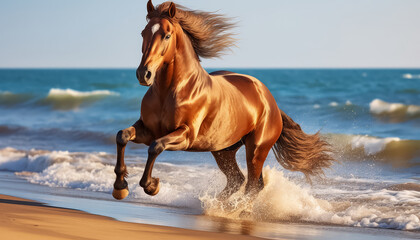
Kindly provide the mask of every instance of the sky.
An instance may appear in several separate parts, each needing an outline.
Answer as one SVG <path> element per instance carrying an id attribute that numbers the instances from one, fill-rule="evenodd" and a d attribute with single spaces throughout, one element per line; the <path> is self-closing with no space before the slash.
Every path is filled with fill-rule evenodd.
<path id="1" fill-rule="evenodd" d="M 416 0 L 266 0 L 255 1 L 245 0 L 180 0 L 176 2 L 192 9 L 218 12 L 234 18 L 238 25 L 234 30 L 238 42 L 232 53 L 217 59 L 203 59 L 202 66 L 209 68 L 405 68 L 420 68 L 420 1 Z M 48 0 L 0 0 L 0 68 L 137 68 L 141 58 L 141 32 L 146 24 L 146 0 L 74 0 L 70 1 Z M 155 5 L 164 1 L 154 0 Z"/>

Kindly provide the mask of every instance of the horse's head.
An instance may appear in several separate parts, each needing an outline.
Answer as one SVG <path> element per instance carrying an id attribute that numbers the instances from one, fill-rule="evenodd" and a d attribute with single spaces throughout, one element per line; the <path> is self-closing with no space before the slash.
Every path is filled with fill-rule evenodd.
<path id="1" fill-rule="evenodd" d="M 148 86 L 152 85 L 155 79 L 156 73 L 163 66 L 171 62 L 174 58 L 176 46 L 176 35 L 175 33 L 176 29 L 175 25 L 170 20 L 176 15 L 176 8 L 174 3 L 170 3 L 166 17 L 151 17 L 150 20 L 142 32 L 143 41 L 142 48 L 143 55 L 139 66 L 136 72 L 136 75 L 141 85 Z M 152 13 L 155 9 L 150 0 L 147 2 L 147 8 L 148 14 Z"/>

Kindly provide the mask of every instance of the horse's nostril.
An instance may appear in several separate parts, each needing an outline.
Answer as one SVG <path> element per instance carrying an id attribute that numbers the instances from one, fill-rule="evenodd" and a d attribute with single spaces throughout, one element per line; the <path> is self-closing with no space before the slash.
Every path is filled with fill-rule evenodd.
<path id="1" fill-rule="evenodd" d="M 147 71 L 146 76 L 145 75 L 146 79 L 150 79 L 151 75 L 151 72 L 149 71 Z"/>

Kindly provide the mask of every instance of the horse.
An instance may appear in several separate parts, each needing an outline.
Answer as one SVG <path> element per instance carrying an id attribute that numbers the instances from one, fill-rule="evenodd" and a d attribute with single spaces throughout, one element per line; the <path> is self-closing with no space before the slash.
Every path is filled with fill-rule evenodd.
<path id="1" fill-rule="evenodd" d="M 129 194 L 128 185 L 125 179 L 128 173 L 124 160 L 125 147 L 129 141 L 148 146 L 148 157 L 140 183 L 145 193 L 152 196 L 158 194 L 160 188 L 159 179 L 152 177 L 152 171 L 156 158 L 164 151 L 190 151 L 211 152 L 218 166 L 227 178 L 227 185 L 217 196 L 219 200 L 227 199 L 241 188 L 246 180 L 238 165 L 235 156 L 239 148 L 245 144 L 247 169 L 248 173 L 244 194 L 255 195 L 264 188 L 262 168 L 270 149 L 273 149 L 276 159 L 285 169 L 303 172 L 307 177 L 322 174 L 324 168 L 329 167 L 333 160 L 329 144 L 320 138 L 319 133 L 311 135 L 303 132 L 300 126 L 281 110 L 267 87 L 257 79 L 251 76 L 227 71 L 205 72 L 200 63 L 200 57 L 205 58 L 218 57 L 234 44 L 234 39 L 229 31 L 235 26 L 223 15 L 208 12 L 191 10 L 171 2 L 165 2 L 155 7 L 150 0 L 147 3 L 147 24 L 141 34 L 143 38 L 141 62 L 135 73 L 140 85 L 149 87 L 142 100 L 140 118 L 131 126 L 118 132 L 116 136 L 117 158 L 115 169 L 116 178 L 112 195 L 116 199 L 121 200 Z"/>

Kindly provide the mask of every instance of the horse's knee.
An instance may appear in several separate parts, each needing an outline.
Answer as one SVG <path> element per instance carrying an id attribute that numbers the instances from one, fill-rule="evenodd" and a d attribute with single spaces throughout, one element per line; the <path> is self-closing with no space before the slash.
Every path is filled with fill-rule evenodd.
<path id="1" fill-rule="evenodd" d="M 131 137 L 131 133 L 127 130 L 121 130 L 117 133 L 116 138 L 116 143 L 120 145 L 126 145 L 130 139 Z"/>

